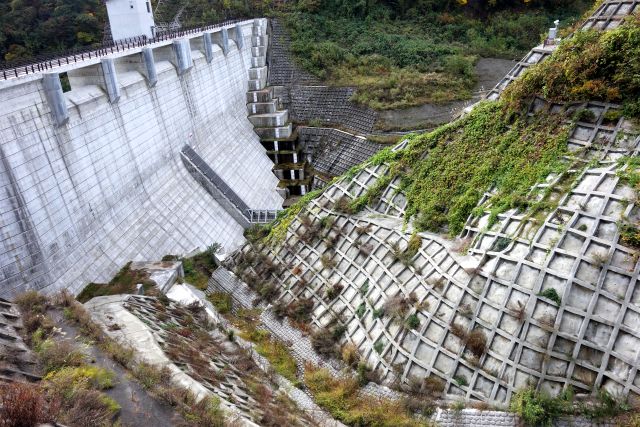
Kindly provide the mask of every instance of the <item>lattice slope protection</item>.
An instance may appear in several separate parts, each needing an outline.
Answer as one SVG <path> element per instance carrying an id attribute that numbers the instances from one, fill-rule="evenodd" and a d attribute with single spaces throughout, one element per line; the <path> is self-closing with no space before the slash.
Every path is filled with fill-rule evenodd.
<path id="1" fill-rule="evenodd" d="M 230 264 L 238 276 L 249 282 L 265 272 L 280 286 L 279 300 L 285 302 L 308 297 L 314 302 L 313 323 L 320 328 L 339 318 L 347 327 L 346 339 L 356 345 L 364 359 L 388 381 L 435 376 L 444 380 L 446 396 L 503 404 L 509 401 L 514 392 L 529 383 L 554 395 L 571 385 L 578 394 L 594 393 L 600 387 L 617 394 L 640 395 L 638 360 L 640 353 L 640 288 L 635 289 L 640 267 L 636 250 L 620 242 L 620 220 L 637 221 L 640 217 L 634 190 L 620 177 L 623 156 L 637 155 L 640 136 L 627 119 L 606 120 L 615 105 L 593 103 L 583 106 L 594 113 L 590 123 L 578 122 L 569 138 L 569 150 L 586 150 L 592 161 L 584 170 L 574 170 L 575 184 L 563 194 L 556 175 L 540 186 L 550 186 L 558 206 L 540 222 L 514 210 L 498 215 L 498 222 L 489 227 L 489 213 L 468 221 L 458 243 L 431 233 L 420 233 L 422 244 L 411 262 L 403 262 L 397 254 L 406 249 L 413 229 L 404 225 L 406 200 L 397 178 L 388 185 L 377 204 L 354 216 L 340 213 L 336 206 L 344 196 L 351 200 L 361 195 L 388 171 L 388 164 L 366 166 L 351 179 L 345 177 L 330 186 L 293 220 L 281 245 L 275 247 L 246 245 Z M 380 312 L 388 301 L 410 301 L 407 314 L 416 316 L 411 325 Z M 479 330 L 486 340 L 483 352 L 476 351 L 460 337 Z M 272 261 L 272 268 L 263 268 L 249 261 L 257 249 Z M 327 290 L 339 283 L 343 287 L 336 299 L 327 298 Z M 535 102 L 532 110 L 543 108 L 543 101 Z M 544 107 L 554 111 L 561 107 L 553 105 Z"/>
<path id="2" fill-rule="evenodd" d="M 256 426 L 265 418 L 282 425 L 301 426 L 317 425 L 313 419 L 282 393 L 266 368 L 260 367 L 248 352 L 236 342 L 227 339 L 217 315 L 211 316 L 203 304 L 198 302 L 188 305 L 179 304 L 172 301 L 162 301 L 153 297 L 129 295 L 95 297 L 86 304 L 95 320 L 107 329 L 110 336 L 134 349 L 137 358 L 148 363 L 165 366 L 173 381 L 189 389 L 198 396 L 214 396 L 220 399 L 221 405 L 233 421 L 233 425 Z M 183 291 L 178 291 L 178 295 L 184 295 Z"/>

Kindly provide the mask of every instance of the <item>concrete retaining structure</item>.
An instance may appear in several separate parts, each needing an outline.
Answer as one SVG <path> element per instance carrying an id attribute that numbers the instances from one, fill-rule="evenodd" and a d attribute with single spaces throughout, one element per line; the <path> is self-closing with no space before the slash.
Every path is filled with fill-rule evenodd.
<path id="1" fill-rule="evenodd" d="M 159 259 L 166 253 L 185 253 L 219 241 L 227 251 L 243 243 L 243 227 L 188 172 L 181 159 L 180 150 L 187 143 L 243 201 L 249 209 L 279 209 L 283 201 L 276 191 L 278 180 L 271 172 L 272 164 L 248 120 L 246 102 L 248 71 L 252 64 L 251 43 L 253 21 L 245 21 L 229 30 L 192 34 L 178 41 L 168 40 L 56 68 L 56 74 L 32 74 L 0 82 L 0 152 L 1 214 L 0 297 L 10 297 L 28 288 L 51 292 L 64 288 L 77 293 L 89 282 L 106 282 L 129 260 Z M 59 75 L 65 72 L 72 90 L 63 93 Z M 230 34 L 236 43 L 228 43 Z M 226 54 L 218 43 L 227 47 Z"/>

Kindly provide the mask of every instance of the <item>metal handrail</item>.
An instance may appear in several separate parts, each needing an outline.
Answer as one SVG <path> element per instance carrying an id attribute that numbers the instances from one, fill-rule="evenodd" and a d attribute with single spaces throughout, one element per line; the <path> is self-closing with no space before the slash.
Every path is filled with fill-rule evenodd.
<path id="1" fill-rule="evenodd" d="M 202 27 L 194 27 L 164 32 L 150 38 L 143 36 L 103 44 L 98 47 L 93 46 L 82 49 L 73 49 L 13 62 L 0 62 L 0 78 L 7 80 L 21 76 L 40 72 L 64 65 L 80 62 L 89 59 L 101 57 L 111 53 L 115 53 L 181 37 L 223 27 L 241 22 L 252 18 L 239 18 L 223 21 Z"/>

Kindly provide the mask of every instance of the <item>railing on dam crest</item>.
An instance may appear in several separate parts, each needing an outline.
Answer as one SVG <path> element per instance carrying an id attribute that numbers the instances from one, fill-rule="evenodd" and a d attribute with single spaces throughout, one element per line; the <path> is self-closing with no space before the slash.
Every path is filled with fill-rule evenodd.
<path id="1" fill-rule="evenodd" d="M 148 38 L 144 36 L 103 44 L 99 47 L 89 47 L 81 49 L 75 49 L 38 56 L 23 60 L 11 62 L 0 62 L 0 78 L 4 80 L 13 79 L 25 75 L 38 73 L 62 66 L 104 56 L 110 54 L 144 46 L 206 31 L 217 29 L 244 21 L 251 18 L 242 18 L 223 21 L 203 27 L 194 27 L 160 33 L 153 38 Z"/>

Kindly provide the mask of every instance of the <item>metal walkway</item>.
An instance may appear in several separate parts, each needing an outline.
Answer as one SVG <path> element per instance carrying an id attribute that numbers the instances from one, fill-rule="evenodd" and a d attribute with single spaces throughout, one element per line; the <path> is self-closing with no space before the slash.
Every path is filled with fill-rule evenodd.
<path id="1" fill-rule="evenodd" d="M 252 224 L 263 224 L 268 223 L 276 219 L 277 215 L 280 210 L 266 209 L 250 209 L 246 204 L 225 182 L 189 145 L 185 145 L 181 151 L 181 155 L 186 168 L 190 173 L 203 187 L 234 219 L 246 229 Z"/>

